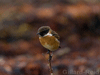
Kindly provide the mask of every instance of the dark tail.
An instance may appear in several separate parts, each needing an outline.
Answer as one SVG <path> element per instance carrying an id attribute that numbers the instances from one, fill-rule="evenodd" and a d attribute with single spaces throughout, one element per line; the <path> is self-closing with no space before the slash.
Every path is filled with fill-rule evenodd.
<path id="1" fill-rule="evenodd" d="M 61 48 L 61 46 L 58 47 Z"/>

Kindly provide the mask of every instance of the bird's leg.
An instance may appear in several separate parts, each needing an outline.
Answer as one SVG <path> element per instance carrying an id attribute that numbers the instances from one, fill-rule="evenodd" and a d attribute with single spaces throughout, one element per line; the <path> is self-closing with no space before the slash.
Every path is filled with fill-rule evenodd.
<path id="1" fill-rule="evenodd" d="M 48 50 L 47 53 L 48 55 L 50 52 L 50 50 Z"/>
<path id="2" fill-rule="evenodd" d="M 47 61 L 51 61 L 52 57 L 52 55 L 49 49 L 47 52 L 48 55 L 49 53 L 49 60 Z"/>

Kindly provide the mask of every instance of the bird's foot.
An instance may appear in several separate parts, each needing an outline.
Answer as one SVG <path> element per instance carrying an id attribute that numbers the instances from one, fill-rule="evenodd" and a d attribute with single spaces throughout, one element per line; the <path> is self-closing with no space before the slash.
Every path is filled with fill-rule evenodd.
<path id="1" fill-rule="evenodd" d="M 48 50 L 47 53 L 48 55 L 50 52 L 50 50 Z"/>

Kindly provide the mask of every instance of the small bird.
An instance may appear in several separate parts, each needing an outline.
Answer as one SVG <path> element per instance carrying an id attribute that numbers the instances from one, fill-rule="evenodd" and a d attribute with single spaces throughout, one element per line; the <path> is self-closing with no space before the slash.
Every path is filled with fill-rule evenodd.
<path id="1" fill-rule="evenodd" d="M 46 48 L 47 50 L 48 48 L 48 52 L 58 50 L 56 49 L 60 48 L 60 44 L 59 37 L 60 39 L 59 35 L 48 26 L 43 26 L 38 29 L 38 33 L 37 33 L 39 36 L 40 44 L 41 42 L 42 46 Z"/>

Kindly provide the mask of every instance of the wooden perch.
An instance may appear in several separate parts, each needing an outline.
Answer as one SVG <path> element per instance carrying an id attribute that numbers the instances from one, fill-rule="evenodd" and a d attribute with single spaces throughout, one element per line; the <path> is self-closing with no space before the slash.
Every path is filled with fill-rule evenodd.
<path id="1" fill-rule="evenodd" d="M 54 75 L 53 72 L 53 70 L 51 64 L 52 56 L 52 52 L 50 51 L 48 51 L 49 57 L 49 61 L 48 59 L 49 63 L 50 73 L 50 75 Z"/>

